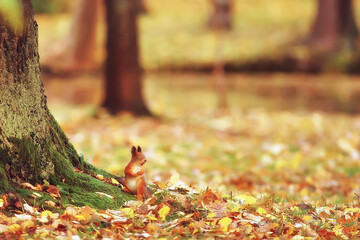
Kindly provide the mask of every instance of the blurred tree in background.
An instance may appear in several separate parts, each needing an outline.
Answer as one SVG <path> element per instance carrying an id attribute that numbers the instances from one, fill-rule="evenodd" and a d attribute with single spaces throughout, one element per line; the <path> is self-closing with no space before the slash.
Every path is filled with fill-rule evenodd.
<path id="1" fill-rule="evenodd" d="M 137 18 L 139 14 L 147 12 L 146 6 L 142 0 L 131 1 L 125 0 L 118 1 L 102 0 L 79 0 L 74 11 L 68 36 L 61 42 L 61 46 L 56 53 L 51 52 L 49 56 L 44 56 L 47 58 L 44 69 L 54 72 L 74 73 L 96 68 L 96 61 L 95 57 L 96 45 L 96 36 L 99 16 L 106 8 L 107 41 L 106 46 L 106 50 L 107 59 L 105 63 L 105 99 L 102 106 L 112 113 L 116 113 L 120 111 L 129 111 L 135 114 L 146 115 L 150 114 L 144 103 L 142 96 L 142 86 L 141 82 L 142 70 L 139 64 L 139 57 L 138 34 Z"/>
<path id="2" fill-rule="evenodd" d="M 208 21 L 208 25 L 210 28 L 217 29 L 228 29 L 228 30 L 232 28 L 232 16 L 234 4 L 233 6 L 233 0 L 210 0 L 210 2 L 212 6 L 212 13 Z"/>
<path id="3" fill-rule="evenodd" d="M 224 65 L 224 51 L 223 47 L 224 43 L 224 37 L 228 31 L 232 30 L 232 15 L 234 6 L 233 4 L 233 0 L 210 0 L 212 7 L 212 12 L 209 19 L 207 24 L 209 28 L 215 32 L 216 38 L 216 45 L 214 53 L 214 60 L 213 79 L 216 95 L 217 93 L 218 108 L 223 110 L 228 109 L 227 94 L 227 86 L 225 78 Z"/>
<path id="4" fill-rule="evenodd" d="M 356 25 L 353 8 L 353 0 L 318 0 L 318 10 L 312 30 L 309 41 L 310 44 L 321 51 L 329 52 L 339 50 L 346 42 L 351 48 L 355 49 L 355 40 L 358 35 L 358 29 Z"/>
<path id="5" fill-rule="evenodd" d="M 142 83 L 141 85 L 142 70 L 139 64 L 139 51 L 137 17 L 139 12 L 137 6 L 137 2 L 130 0 L 109 0 L 105 1 L 107 25 L 107 41 L 106 46 L 107 56 L 105 70 L 105 99 L 102 105 L 112 113 L 116 113 L 120 111 L 128 111 L 140 115 L 149 115 L 150 113 L 145 104 L 142 95 Z"/>

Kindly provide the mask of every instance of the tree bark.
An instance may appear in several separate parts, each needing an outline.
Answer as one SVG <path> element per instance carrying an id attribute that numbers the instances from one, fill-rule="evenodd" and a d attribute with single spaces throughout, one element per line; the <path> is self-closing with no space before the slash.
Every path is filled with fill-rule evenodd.
<path id="1" fill-rule="evenodd" d="M 102 105 L 112 113 L 116 113 L 122 111 L 128 111 L 138 115 L 149 115 L 150 113 L 145 105 L 142 94 L 142 85 L 141 83 L 142 71 L 139 65 L 139 58 L 137 24 L 136 18 L 138 14 L 134 0 L 105 0 L 106 7 L 107 21 L 107 45 L 106 43 L 107 56 L 105 70 L 105 99 Z"/>
<path id="2" fill-rule="evenodd" d="M 41 183 L 46 180 L 59 188 L 62 198 L 55 200 L 62 204 L 71 203 L 77 205 L 87 205 L 100 208 L 112 208 L 117 207 L 125 201 L 126 195 L 121 192 L 119 188 L 100 181 L 86 174 L 75 172 L 74 167 L 87 171 L 97 170 L 79 157 L 76 151 L 48 109 L 44 88 L 40 76 L 38 45 L 37 39 L 38 35 L 37 24 L 34 19 L 31 0 L 21 0 L 24 11 L 24 29 L 20 36 L 7 27 L 6 21 L 0 18 L 0 192 L 9 191 L 17 191 L 27 197 L 30 192 L 18 189 L 20 182 Z M 101 198 L 94 192 L 99 191 L 116 196 L 116 200 L 108 198 Z M 44 195 L 35 202 L 42 204 L 46 194 L 41 194 Z M 103 172 L 106 177 L 111 175 Z"/>
<path id="3" fill-rule="evenodd" d="M 354 41 L 358 35 L 358 30 L 357 28 L 353 11 L 353 4 L 352 0 L 318 0 L 318 10 L 312 30 L 309 41 L 310 45 L 312 45 L 321 50 L 326 51 L 334 51 L 340 48 L 346 39 L 349 42 L 351 47 L 355 47 Z"/>

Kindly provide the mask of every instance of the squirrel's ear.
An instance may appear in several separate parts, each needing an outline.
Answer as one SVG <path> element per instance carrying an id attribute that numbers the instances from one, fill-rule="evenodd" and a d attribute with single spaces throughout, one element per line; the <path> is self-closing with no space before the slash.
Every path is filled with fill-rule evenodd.
<path id="1" fill-rule="evenodd" d="M 132 146 L 131 152 L 133 157 L 134 156 L 136 155 L 136 150 L 135 146 Z"/>
<path id="2" fill-rule="evenodd" d="M 142 150 L 140 146 L 138 146 L 137 150 L 138 152 L 142 152 Z"/>

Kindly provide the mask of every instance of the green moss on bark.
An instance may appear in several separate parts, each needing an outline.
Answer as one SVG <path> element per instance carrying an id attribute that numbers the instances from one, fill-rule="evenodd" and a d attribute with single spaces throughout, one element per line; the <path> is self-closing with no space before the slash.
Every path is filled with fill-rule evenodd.
<path id="1" fill-rule="evenodd" d="M 20 164 L 23 162 L 21 158 L 27 158 L 30 166 L 12 166 L 13 171 L 19 168 L 34 170 L 29 175 L 26 170 L 22 179 L 26 181 L 26 175 L 30 176 L 37 176 L 37 178 L 30 178 L 32 183 L 36 182 L 42 184 L 44 179 L 39 176 L 48 174 L 41 174 L 40 170 L 45 172 L 47 168 L 43 169 L 38 161 L 31 161 L 34 159 L 40 159 L 41 154 L 49 157 L 54 165 L 54 172 L 46 179 L 53 185 L 57 186 L 61 195 L 61 199 L 55 199 L 43 192 L 39 194 L 43 195 L 33 200 L 32 196 L 34 191 L 30 191 L 23 189 L 14 190 L 26 199 L 43 208 L 47 209 L 52 208 L 44 202 L 51 200 L 58 204 L 63 206 L 67 204 L 71 204 L 79 206 L 86 205 L 96 208 L 103 209 L 112 208 L 112 209 L 121 207 L 125 202 L 135 197 L 120 190 L 120 188 L 101 181 L 86 174 L 85 173 L 102 174 L 105 177 L 116 177 L 85 162 L 83 157 L 78 157 L 72 145 L 68 145 L 67 149 L 62 148 L 62 152 L 58 152 L 57 148 L 50 141 L 42 144 L 43 150 L 30 139 L 20 139 L 12 138 L 8 140 L 13 144 L 12 150 L 0 148 L 0 155 L 1 160 L 0 165 L 0 182 L 4 183 L 0 188 L 3 191 L 12 190 L 16 189 L 9 183 L 5 170 L 5 164 L 14 164 L 12 157 L 16 154 Z M 69 157 L 69 152 L 74 159 L 77 156 L 78 162 L 82 167 L 83 174 L 75 171 Z M 115 198 L 109 198 L 105 196 L 100 196 L 97 192 L 103 192 Z M 40 151 L 45 151 L 45 153 L 40 154 Z"/>
<path id="2" fill-rule="evenodd" d="M 2 162 L 0 162 L 0 184 L 1 182 L 0 189 L 0 193 L 10 190 L 12 190 L 13 189 L 8 180 L 6 175 L 4 163 Z"/>

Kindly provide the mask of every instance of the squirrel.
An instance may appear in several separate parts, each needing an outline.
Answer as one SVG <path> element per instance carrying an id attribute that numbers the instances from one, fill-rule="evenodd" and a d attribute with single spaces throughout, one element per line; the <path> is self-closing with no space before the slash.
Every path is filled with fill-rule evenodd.
<path id="1" fill-rule="evenodd" d="M 134 145 L 131 150 L 132 157 L 131 160 L 125 168 L 124 172 L 125 174 L 125 179 L 122 179 L 121 184 L 125 186 L 124 190 L 130 193 L 135 194 L 139 201 L 144 199 L 142 198 L 148 198 L 152 196 L 152 192 L 147 186 L 144 166 L 143 166 L 146 162 L 146 158 L 142 152 L 140 145 L 136 148 Z"/>

